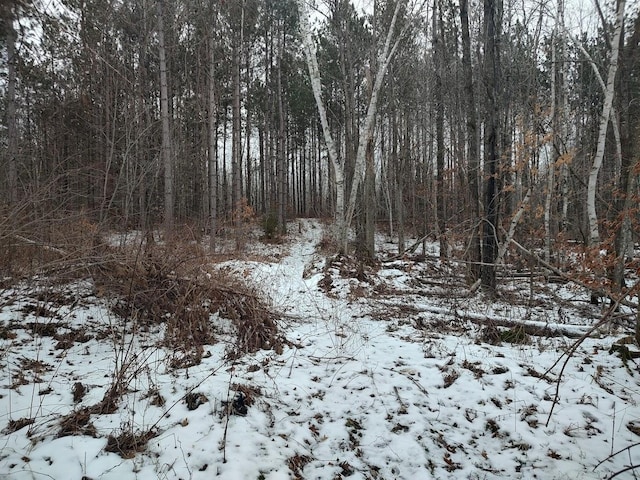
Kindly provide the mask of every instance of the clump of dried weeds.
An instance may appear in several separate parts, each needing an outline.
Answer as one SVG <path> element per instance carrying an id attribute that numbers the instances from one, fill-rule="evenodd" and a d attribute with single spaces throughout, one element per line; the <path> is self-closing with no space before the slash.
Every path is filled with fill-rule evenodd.
<path id="1" fill-rule="evenodd" d="M 284 339 L 278 328 L 278 320 L 281 316 L 271 304 L 253 287 L 244 279 L 216 268 L 204 251 L 196 245 L 173 244 L 154 245 L 110 257 L 97 268 L 94 278 L 99 292 L 118 298 L 113 304 L 113 311 L 122 318 L 135 321 L 144 326 L 161 323 L 165 324 L 165 344 L 184 353 L 191 363 L 201 361 L 204 346 L 215 342 L 215 329 L 211 321 L 212 314 L 216 313 L 233 322 L 237 333 L 236 354 L 268 349 L 281 350 Z"/>

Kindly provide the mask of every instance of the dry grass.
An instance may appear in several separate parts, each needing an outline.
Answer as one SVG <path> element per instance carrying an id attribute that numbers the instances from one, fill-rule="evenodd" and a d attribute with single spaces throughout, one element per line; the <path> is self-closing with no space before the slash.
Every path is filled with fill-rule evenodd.
<path id="1" fill-rule="evenodd" d="M 126 255 L 114 256 L 99 266 L 94 276 L 98 291 L 117 298 L 113 310 L 119 317 L 135 321 L 140 325 L 166 323 L 165 344 L 183 354 L 176 357 L 176 368 L 201 361 L 204 346 L 215 342 L 215 331 L 210 316 L 218 311 L 220 316 L 231 320 L 236 328 L 238 338 L 234 349 L 238 352 L 254 352 L 260 349 L 281 349 L 283 340 L 278 330 L 277 321 L 280 316 L 268 302 L 242 279 L 229 273 L 205 266 L 209 263 L 204 251 L 194 244 L 174 244 L 164 246 L 154 245 L 142 251 L 131 251 Z"/>
<path id="2" fill-rule="evenodd" d="M 107 444 L 104 451 L 116 453 L 123 458 L 128 459 L 135 457 L 136 453 L 142 452 L 146 449 L 148 441 L 156 436 L 158 434 L 152 430 L 136 433 L 132 431 L 128 430 L 115 435 L 108 435 Z"/>
<path id="3" fill-rule="evenodd" d="M 94 425 L 90 421 L 92 412 L 90 408 L 81 408 L 63 417 L 60 421 L 60 428 L 57 435 L 59 437 L 78 435 L 85 435 L 93 437 L 97 437 L 98 433 Z"/>
<path id="4" fill-rule="evenodd" d="M 26 426 L 32 425 L 36 420 L 32 418 L 22 418 L 17 420 L 10 420 L 4 430 L 3 428 L 3 433 L 7 434 L 8 433 L 14 433 L 18 431 Z"/>
<path id="5" fill-rule="evenodd" d="M 64 278 L 75 278 L 88 275 L 87 266 L 100 254 L 100 227 L 81 211 L 67 211 L 62 208 L 52 210 L 50 205 L 38 205 L 28 200 L 12 209 L 0 208 L 0 273 L 5 280 L 13 281 L 30 277 L 37 273 Z"/>

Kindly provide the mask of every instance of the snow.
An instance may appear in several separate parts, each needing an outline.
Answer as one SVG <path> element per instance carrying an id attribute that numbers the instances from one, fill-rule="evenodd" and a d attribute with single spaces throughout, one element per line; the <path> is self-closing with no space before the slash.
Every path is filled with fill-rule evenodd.
<path id="1" fill-rule="evenodd" d="M 220 333 L 220 342 L 209 346 L 201 364 L 184 369 L 169 368 L 172 352 L 161 344 L 162 329 L 122 333 L 122 323 L 103 300 L 93 296 L 90 281 L 53 287 L 75 301 L 55 307 L 38 298 L 38 291 L 49 288 L 45 281 L 5 289 L 0 298 L 0 323 L 18 336 L 1 341 L 0 427 L 23 418 L 34 422 L 16 431 L 6 428 L 0 434 L 0 479 L 271 479 L 534 479 L 601 479 L 640 461 L 640 446 L 607 458 L 639 440 L 626 426 L 640 418 L 638 368 L 630 361 L 628 367 L 608 351 L 615 337 L 597 336 L 587 339 L 570 359 L 561 378 L 558 402 L 548 422 L 562 362 L 550 370 L 574 340 L 563 337 L 533 337 L 525 344 L 483 342 L 481 327 L 467 319 L 501 318 L 526 322 L 532 327 L 558 326 L 582 334 L 596 321 L 597 313 L 584 306 L 559 310 L 552 297 L 529 303 L 457 295 L 457 287 L 436 287 L 415 281 L 448 271 L 437 260 L 415 261 L 403 258 L 366 271 L 366 281 L 345 277 L 317 251 L 323 226 L 315 220 L 300 220 L 284 245 L 250 244 L 253 255 L 221 262 L 217 267 L 236 272 L 258 286 L 284 314 L 281 327 L 290 344 L 279 354 L 267 349 L 230 360 L 226 355 L 233 333 Z M 129 387 L 115 413 L 90 415 L 95 434 L 59 436 L 61 417 L 98 403 L 111 383 L 114 367 L 132 361 Z M 143 451 L 125 458 L 106 450 L 109 434 L 156 432 Z M 29 322 L 45 325 L 57 322 L 59 332 L 83 329 L 92 339 L 59 350 L 56 340 L 27 327 Z M 251 388 L 253 401 L 244 416 L 226 414 L 236 394 L 233 384 Z M 558 299 L 579 296 L 566 285 L 550 286 Z M 202 404 L 190 411 L 183 397 L 190 392 L 202 394 Z M 76 404 L 72 389 L 77 381 L 88 387 L 85 396 Z M 529 282 L 513 288 L 512 297 L 529 295 Z M 330 288 L 320 287 L 326 274 L 332 276 Z M 223 322 L 216 314 L 211 322 Z"/>

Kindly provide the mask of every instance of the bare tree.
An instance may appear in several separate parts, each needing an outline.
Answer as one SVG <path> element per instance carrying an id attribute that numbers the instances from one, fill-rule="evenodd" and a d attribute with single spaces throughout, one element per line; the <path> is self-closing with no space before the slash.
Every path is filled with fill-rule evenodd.
<path id="1" fill-rule="evenodd" d="M 164 223 L 165 231 L 170 235 L 174 227 L 174 205 L 175 201 L 174 188 L 174 165 L 170 124 L 169 111 L 169 104 L 165 40 L 164 17 L 164 0 L 157 0 L 157 18 L 160 77 L 160 94 L 161 110 L 162 140 L 161 153 L 164 172 Z"/>
<path id="2" fill-rule="evenodd" d="M 469 253 L 467 257 L 470 262 L 470 277 L 473 282 L 479 279 L 480 275 L 481 247 L 480 236 L 477 224 L 480 218 L 480 201 L 479 186 L 480 168 L 476 105 L 473 81 L 473 73 L 471 59 L 471 45 L 469 28 L 468 5 L 468 0 L 460 0 L 460 12 L 462 36 L 462 64 L 464 79 L 468 154 L 467 169 L 467 175 L 469 187 L 472 226 L 471 231 Z"/>
<path id="3" fill-rule="evenodd" d="M 363 178 L 365 170 L 367 146 L 373 134 L 380 90 L 387 70 L 399 43 L 401 35 L 396 35 L 396 25 L 400 9 L 406 4 L 406 0 L 397 0 L 384 43 L 378 54 L 377 63 L 377 69 L 369 100 L 363 125 L 361 129 L 355 161 L 353 179 L 348 200 L 345 204 L 345 162 L 339 158 L 328 122 L 321 87 L 321 76 L 316 56 L 309 20 L 309 15 L 305 0 L 297 0 L 303 44 L 308 66 L 311 84 L 319 113 L 334 177 L 336 192 L 336 235 L 339 247 L 342 252 L 347 252 L 348 232 L 355 212 L 358 189 Z"/>
<path id="4" fill-rule="evenodd" d="M 618 0 L 617 7 L 616 23 L 614 37 L 611 46 L 611 52 L 604 99 L 600 121 L 596 153 L 590 170 L 588 179 L 587 202 L 587 207 L 589 226 L 589 241 L 591 246 L 596 246 L 600 244 L 600 237 L 597 212 L 596 207 L 596 194 L 598 175 L 603 162 L 605 150 L 606 137 L 613 101 L 615 90 L 615 80 L 618 67 L 618 60 L 620 41 L 624 24 L 624 20 L 625 0 Z"/>
<path id="5" fill-rule="evenodd" d="M 484 197 L 484 213 L 482 258 L 481 273 L 481 285 L 490 292 L 494 292 L 496 287 L 495 261 L 497 257 L 498 243 L 498 208 L 499 199 L 498 182 L 500 154 L 499 145 L 499 120 L 500 108 L 499 104 L 500 86 L 500 51 L 499 44 L 502 0 L 484 0 L 484 36 L 485 54 L 484 61 L 484 78 L 486 90 L 485 111 L 485 131 L 484 150 L 486 183 Z"/>

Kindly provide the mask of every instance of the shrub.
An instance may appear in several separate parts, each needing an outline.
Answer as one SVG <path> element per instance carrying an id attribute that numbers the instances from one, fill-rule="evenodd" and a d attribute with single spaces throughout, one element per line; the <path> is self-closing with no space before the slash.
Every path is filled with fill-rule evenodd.
<path id="1" fill-rule="evenodd" d="M 278 221 L 276 216 L 273 212 L 266 215 L 262 217 L 262 227 L 265 239 L 271 240 L 277 236 Z"/>

